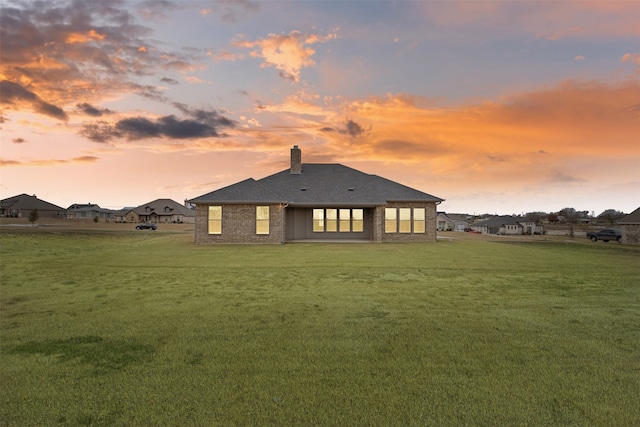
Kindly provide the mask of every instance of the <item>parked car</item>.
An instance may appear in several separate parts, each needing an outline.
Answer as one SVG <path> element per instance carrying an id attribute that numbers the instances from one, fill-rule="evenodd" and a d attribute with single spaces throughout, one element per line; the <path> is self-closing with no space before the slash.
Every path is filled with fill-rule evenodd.
<path id="1" fill-rule="evenodd" d="M 596 232 L 587 232 L 587 236 L 591 241 L 596 242 L 600 240 L 607 242 L 610 240 L 614 240 L 618 242 L 621 242 L 622 233 L 620 229 L 602 229 Z"/>
<path id="2" fill-rule="evenodd" d="M 152 230 L 156 230 L 157 228 L 156 224 L 150 223 L 144 223 L 136 226 L 136 229 L 139 230 L 146 230 L 144 229 Z"/>

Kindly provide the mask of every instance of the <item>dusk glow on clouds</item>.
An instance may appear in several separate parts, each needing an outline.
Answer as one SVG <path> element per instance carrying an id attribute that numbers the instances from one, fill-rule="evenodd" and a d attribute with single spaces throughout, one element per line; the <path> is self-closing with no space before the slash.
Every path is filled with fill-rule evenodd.
<path id="1" fill-rule="evenodd" d="M 439 210 L 463 213 L 493 213 L 552 212 L 567 207 L 598 213 L 611 208 L 631 213 L 640 203 L 640 3 L 627 1 L 571 2 L 502 1 L 392 2 L 343 1 L 327 2 L 161 0 L 99 2 L 2 0 L 0 16 L 0 198 L 27 193 L 64 207 L 89 202 L 112 208 L 137 205 L 160 197 L 181 201 L 251 177 L 258 179 L 288 167 L 290 147 L 299 145 L 306 163 L 339 163 L 407 185 L 445 199 Z"/>

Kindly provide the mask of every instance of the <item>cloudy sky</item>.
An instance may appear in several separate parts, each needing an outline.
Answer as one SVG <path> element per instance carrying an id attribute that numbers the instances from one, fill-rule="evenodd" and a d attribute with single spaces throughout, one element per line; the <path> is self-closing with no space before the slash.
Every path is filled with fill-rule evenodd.
<path id="1" fill-rule="evenodd" d="M 598 213 L 608 208 L 629 212 L 640 206 L 640 1 L 238 1 L 170 0 L 126 1 L 0 0 L 0 91 L 1 161 L 0 198 L 27 193 L 61 206 L 90 202 L 111 208 L 139 205 L 158 198 L 170 198 L 180 202 L 251 177 L 258 179 L 288 168 L 290 147 L 299 145 L 305 163 L 338 163 L 391 179 L 447 200 L 438 209 L 450 212 L 513 214 L 532 211 L 554 212 L 566 207 Z"/>

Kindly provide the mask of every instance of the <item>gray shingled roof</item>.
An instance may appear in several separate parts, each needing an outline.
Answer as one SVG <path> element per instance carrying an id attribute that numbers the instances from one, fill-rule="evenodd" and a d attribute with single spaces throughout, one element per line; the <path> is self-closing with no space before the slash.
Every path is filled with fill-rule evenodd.
<path id="1" fill-rule="evenodd" d="M 395 201 L 400 202 L 440 202 L 442 199 L 375 175 L 370 175 L 340 164 L 303 164 L 301 174 L 291 174 L 288 169 L 256 181 L 249 179 L 190 200 L 193 203 L 226 203 L 285 202 L 292 206 L 376 206 Z"/>
<path id="2" fill-rule="evenodd" d="M 0 204 L 3 209 L 10 209 L 31 210 L 35 209 L 42 210 L 56 210 L 65 211 L 65 209 L 61 207 L 37 198 L 37 197 L 23 194 L 1 200 Z"/>
<path id="3" fill-rule="evenodd" d="M 635 210 L 618 221 L 618 224 L 640 224 L 640 207 Z"/>
<path id="4" fill-rule="evenodd" d="M 473 227 L 500 227 L 506 225 L 515 225 L 519 224 L 522 220 L 509 215 L 503 216 L 495 216 L 487 220 L 472 224 Z"/>
<path id="5" fill-rule="evenodd" d="M 225 204 L 234 203 L 247 203 L 247 204 L 259 202 L 264 203 L 282 203 L 287 201 L 252 178 L 250 178 L 240 182 L 203 195 L 188 201 L 191 203 L 202 203 L 213 202 Z"/>

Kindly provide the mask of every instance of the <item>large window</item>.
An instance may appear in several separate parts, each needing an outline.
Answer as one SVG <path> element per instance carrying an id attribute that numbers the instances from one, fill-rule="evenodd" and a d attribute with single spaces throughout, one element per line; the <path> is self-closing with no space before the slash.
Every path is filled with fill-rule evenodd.
<path id="1" fill-rule="evenodd" d="M 266 235 L 269 234 L 269 206 L 256 206 L 256 234 Z"/>
<path id="2" fill-rule="evenodd" d="M 413 233 L 425 233 L 426 230 L 425 225 L 425 208 L 413 208 Z"/>
<path id="3" fill-rule="evenodd" d="M 399 233 L 411 233 L 411 208 L 399 208 Z"/>
<path id="4" fill-rule="evenodd" d="M 426 208 L 401 208 L 385 208 L 385 233 L 407 233 L 422 234 L 426 233 Z"/>
<path id="5" fill-rule="evenodd" d="M 222 230 L 222 206 L 209 206 L 208 226 L 208 230 L 209 234 L 221 234 Z"/>
<path id="6" fill-rule="evenodd" d="M 329 208 L 327 209 L 313 209 L 313 232 L 353 232 L 360 233 L 364 232 L 364 209 L 341 209 Z"/>
<path id="7" fill-rule="evenodd" d="M 355 232 L 363 232 L 364 230 L 364 213 L 363 209 L 353 209 L 352 212 L 352 231 Z"/>
<path id="8" fill-rule="evenodd" d="M 397 208 L 385 208 L 385 233 L 397 233 Z"/>
<path id="9" fill-rule="evenodd" d="M 340 232 L 350 232 L 351 218 L 351 213 L 350 209 L 340 209 L 339 212 L 339 228 Z"/>
<path id="10" fill-rule="evenodd" d="M 324 209 L 313 209 L 313 232 L 324 232 Z"/>

